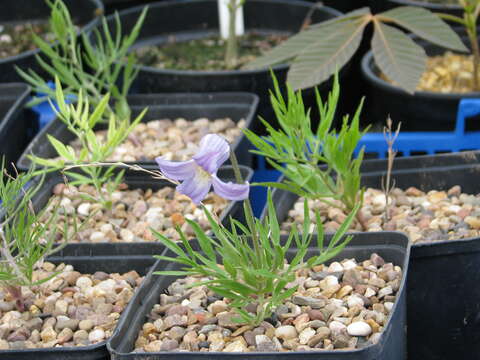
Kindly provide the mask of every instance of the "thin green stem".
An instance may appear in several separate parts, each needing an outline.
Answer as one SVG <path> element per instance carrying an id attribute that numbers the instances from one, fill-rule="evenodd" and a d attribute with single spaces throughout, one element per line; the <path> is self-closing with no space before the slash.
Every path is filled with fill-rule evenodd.
<path id="1" fill-rule="evenodd" d="M 255 224 L 255 220 L 251 204 L 249 198 L 244 200 L 245 215 L 248 227 L 249 227 L 251 234 L 254 246 L 255 252 L 257 256 L 257 260 L 261 262 L 261 253 L 257 231 Z M 237 182 L 243 185 L 245 182 L 241 174 L 239 166 L 238 161 L 233 151 L 230 151 L 230 158 L 235 177 Z"/>

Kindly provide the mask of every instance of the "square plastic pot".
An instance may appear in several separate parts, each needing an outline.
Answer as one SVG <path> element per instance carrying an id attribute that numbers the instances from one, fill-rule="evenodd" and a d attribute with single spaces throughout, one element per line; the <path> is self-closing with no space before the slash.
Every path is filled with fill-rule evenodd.
<path id="1" fill-rule="evenodd" d="M 191 121 L 204 117 L 210 119 L 224 118 L 228 117 L 237 123 L 242 119 L 246 121 L 245 128 L 251 128 L 256 114 L 258 99 L 256 95 L 248 93 L 233 93 L 177 94 L 156 94 L 132 95 L 128 97 L 128 102 L 131 108 L 133 116 L 137 115 L 147 106 L 149 110 L 143 118 L 142 122 L 168 118 L 172 119 L 181 118 Z M 60 119 L 56 119 L 50 123 L 36 136 L 25 150 L 17 163 L 18 168 L 25 171 L 31 166 L 31 162 L 27 155 L 32 154 L 46 158 L 56 157 L 57 153 L 48 140 L 47 133 L 67 144 L 75 138 Z M 252 156 L 249 152 L 250 145 L 248 140 L 242 133 L 232 145 L 240 164 L 250 166 L 252 161 Z M 153 158 L 151 161 L 125 162 L 129 164 L 139 164 L 143 166 L 157 166 Z"/>
<path id="2" fill-rule="evenodd" d="M 474 238 L 432 242 L 415 244 L 412 247 L 407 289 L 408 317 L 408 348 L 409 360 L 473 359 L 480 351 L 480 288 L 480 273 L 478 269 L 480 265 L 480 238 Z M 436 190 L 447 190 L 456 185 L 460 185 L 463 193 L 476 194 L 480 193 L 480 186 L 478 179 L 480 172 L 480 164 L 474 163 L 469 165 L 445 166 L 432 167 L 418 170 L 411 169 L 393 170 L 392 177 L 396 187 L 404 189 L 414 186 L 423 191 Z M 279 222 L 286 219 L 298 196 L 288 192 L 275 189 L 272 195 Z M 367 187 L 380 188 L 384 173 L 365 174 L 362 180 L 363 185 Z M 455 157 L 446 156 L 450 161 L 454 161 Z M 479 153 L 472 153 L 472 160 Z M 436 159 L 437 163 L 441 163 L 442 159 Z M 431 156 L 429 161 L 436 162 Z M 384 169 L 386 164 L 384 159 Z"/>
<path id="3" fill-rule="evenodd" d="M 15 163 L 26 147 L 30 138 L 29 131 L 32 131 L 28 112 L 23 109 L 30 91 L 30 87 L 22 83 L 7 83 L 5 84 L 0 84 L 0 156 L 4 156 L 7 167 L 11 171 L 10 163 Z"/>
<path id="4" fill-rule="evenodd" d="M 340 255 L 330 261 L 341 260 L 345 258 L 354 258 L 360 261 L 370 258 L 371 253 L 376 252 L 386 260 L 402 267 L 403 277 L 396 301 L 379 342 L 360 349 L 350 350 L 286 352 L 273 352 L 263 353 L 259 352 L 239 353 L 205 352 L 172 352 L 150 353 L 132 353 L 135 341 L 141 328 L 154 304 L 158 303 L 158 298 L 177 277 L 169 276 L 159 276 L 151 274 L 143 283 L 136 296 L 128 305 L 127 313 L 108 342 L 107 346 L 113 360 L 199 360 L 222 359 L 267 360 L 314 359 L 320 360 L 373 359 L 406 360 L 406 325 L 405 321 L 406 309 L 405 279 L 407 275 L 408 262 L 410 249 L 408 238 L 400 233 L 390 232 L 383 233 L 355 234 L 352 240 Z M 154 265 L 154 270 L 170 270 L 179 269 L 179 265 L 164 261 L 159 261 Z M 286 256 L 291 258 L 296 250 L 293 246 Z M 316 249 L 313 246 L 309 251 L 311 255 Z M 331 239 L 327 235 L 326 244 Z M 315 239 L 311 242 L 316 243 Z"/>
<path id="5" fill-rule="evenodd" d="M 56 264 L 64 263 L 72 265 L 76 271 L 86 274 L 92 274 L 98 271 L 102 271 L 108 273 L 124 273 L 135 270 L 142 276 L 146 275 L 155 263 L 155 259 L 151 256 L 146 255 L 142 256 L 126 256 L 123 252 L 105 254 L 99 251 L 96 256 L 79 256 L 79 255 L 64 257 L 52 256 L 46 260 Z M 5 360 L 92 360 L 105 360 L 110 358 L 106 348 L 106 340 L 99 343 L 87 346 L 75 347 L 63 347 L 17 350 L 0 350 L 0 359 Z M 134 299 L 140 287 L 138 287 L 132 299 Z M 126 315 L 126 308 L 120 318 L 120 319 Z"/>
<path id="6" fill-rule="evenodd" d="M 151 241 L 153 242 L 111 243 L 70 243 L 54 255 L 58 257 L 90 256 L 94 257 L 112 254 L 128 256 L 140 256 L 160 254 L 166 249 L 159 241 Z M 166 181 L 152 179 L 151 175 L 131 171 L 127 171 L 123 182 L 129 185 L 129 189 L 148 189 L 157 190 L 167 186 L 174 186 Z M 34 196 L 32 200 L 35 211 L 39 211 L 44 208 L 52 195 L 52 191 L 55 185 L 64 182 L 63 177 L 57 174 L 55 174 L 46 179 L 42 187 Z M 230 216 L 242 220 L 243 209 L 241 203 L 236 201 L 231 201 L 223 211 L 220 216 L 220 220 L 227 226 Z M 234 175 L 231 166 L 224 166 L 218 170 L 218 176 L 225 181 L 234 181 Z M 241 171 L 243 178 L 247 181 L 251 179 L 253 173 L 251 169 L 241 165 Z"/>

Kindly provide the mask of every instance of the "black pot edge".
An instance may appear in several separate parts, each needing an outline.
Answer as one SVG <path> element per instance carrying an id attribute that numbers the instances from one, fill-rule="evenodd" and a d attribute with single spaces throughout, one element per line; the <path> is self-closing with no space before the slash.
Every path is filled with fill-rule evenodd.
<path id="1" fill-rule="evenodd" d="M 434 257 L 440 256 L 474 252 L 480 252 L 480 237 L 472 237 L 472 238 L 426 242 L 416 244 L 412 244 L 411 259 L 421 258 Z M 476 165 L 461 165 L 457 166 L 451 166 L 447 168 L 443 167 L 435 167 L 421 170 L 425 172 L 443 170 L 462 170 L 471 168 Z M 289 193 L 287 191 L 279 189 L 273 189 L 272 194 L 272 200 L 275 205 L 275 200 L 281 199 Z M 418 175 L 419 171 L 413 169 L 396 170 L 392 172 L 392 177 L 396 174 L 407 174 Z M 361 177 L 381 177 L 383 173 L 370 173 L 365 175 Z M 262 220 L 267 215 L 267 207 L 265 206 L 260 217 Z M 278 180 L 278 182 L 282 182 L 284 178 L 283 174 Z M 297 198 L 300 197 L 292 193 L 291 195 Z M 357 232 L 348 232 L 353 234 Z"/>
<path id="2" fill-rule="evenodd" d="M 436 168 L 440 169 L 446 167 L 456 166 L 475 165 L 480 161 L 480 150 L 472 150 L 453 153 L 445 153 L 430 155 L 420 155 L 401 157 L 395 158 L 393 165 L 393 171 L 397 172 L 405 170 L 416 170 Z M 367 159 L 362 161 L 361 172 L 363 175 L 370 174 L 385 174 L 387 167 L 387 159 Z"/>
<path id="3" fill-rule="evenodd" d="M 392 332 L 392 319 L 397 310 L 403 304 L 403 317 L 406 318 L 406 288 L 406 280 L 408 275 L 409 261 L 411 250 L 411 245 L 409 239 L 404 233 L 392 231 L 393 232 L 377 232 L 363 233 L 359 232 L 353 233 L 354 237 L 346 248 L 352 247 L 351 245 L 355 238 L 363 238 L 373 236 L 382 239 L 390 235 L 396 237 L 403 238 L 403 244 L 396 243 L 391 245 L 388 244 L 384 245 L 378 244 L 379 248 L 372 251 L 384 249 L 390 247 L 400 249 L 404 251 L 402 269 L 403 274 L 401 283 L 394 306 L 391 311 L 383 332 L 381 341 L 385 341 L 384 334 Z M 372 344 L 360 349 L 350 350 L 345 350 L 323 351 L 319 353 L 305 351 L 291 352 L 291 356 L 297 356 L 301 355 L 310 357 L 321 358 L 320 354 L 345 356 L 357 354 L 359 355 L 377 347 L 378 344 Z M 226 356 L 233 358 L 242 358 L 242 356 L 253 354 L 259 358 L 265 357 L 269 359 L 279 356 L 277 352 L 230 353 L 214 352 L 208 352 L 204 353 L 189 353 L 199 355 L 208 359 L 210 355 L 215 357 Z M 119 322 L 114 332 L 107 342 L 107 348 L 111 356 L 112 360 L 129 359 L 136 359 L 133 353 L 121 353 L 116 351 L 111 345 L 111 341 L 121 330 L 126 319 L 122 318 Z M 145 293 L 151 296 L 148 288 L 155 280 L 152 279 L 153 273 L 165 261 L 158 260 L 149 274 L 149 278 L 142 282 L 141 289 L 135 294 Z M 155 356 L 165 356 L 165 358 L 174 358 L 178 353 L 163 353 L 147 353 L 144 359 L 148 359 L 148 356 L 152 356 L 152 359 L 156 359 Z M 125 312 L 130 312 L 136 301 L 131 300 Z M 326 234 L 326 236 L 331 238 L 331 234 Z M 366 246 L 354 246 L 360 248 Z M 342 256 L 341 253 L 337 256 Z M 138 359 L 144 358 L 143 356 Z"/>
<path id="4" fill-rule="evenodd" d="M 87 258 L 96 258 L 104 256 L 142 256 L 159 254 L 164 250 L 164 246 L 158 241 L 150 242 L 112 243 L 105 242 L 99 243 L 69 243 L 62 248 L 59 252 L 53 255 L 58 258 L 64 258 L 80 256 Z M 46 204 L 38 204 L 44 201 L 44 197 L 50 198 L 52 188 L 57 184 L 63 182 L 63 177 L 57 173 L 53 173 L 47 178 L 42 186 L 32 199 L 33 205 L 37 211 Z M 241 202 L 237 201 L 231 201 L 218 217 L 226 226 L 230 216 L 238 219 L 242 209 Z M 152 182 L 152 178 L 150 176 L 133 172 L 127 172 L 125 176 L 125 183 L 133 183 L 146 180 Z M 232 176 L 222 176 L 230 180 L 234 181 L 233 171 L 231 166 L 227 165 L 219 168 L 220 178 L 223 172 Z M 245 175 L 245 180 L 249 181 L 253 175 L 253 171 L 249 168 L 241 165 L 240 168 Z M 158 189 L 167 186 L 175 186 L 167 181 L 157 181 Z M 3 214 L 0 213 L 1 218 Z"/>
<path id="5" fill-rule="evenodd" d="M 22 59 L 38 54 L 42 51 L 38 48 L 35 49 L 23 52 L 14 56 L 8 57 L 0 60 L 0 65 L 7 63 L 14 63 Z M 99 20 L 98 16 L 94 18 L 79 30 L 77 36 L 83 33 L 87 34 L 89 32 L 93 30 Z M 105 11 L 103 2 L 100 0 L 87 0 L 92 2 L 101 12 L 102 15 Z"/>
<path id="6" fill-rule="evenodd" d="M 12 105 L 10 109 L 6 114 L 3 120 L 0 118 L 0 134 L 8 124 L 7 123 L 11 118 L 15 111 L 21 109 L 26 102 L 31 90 L 30 86 L 25 83 L 17 82 L 12 83 L 0 83 L 0 89 L 4 87 L 6 88 L 11 87 L 23 87 L 24 89 Z"/>
<path id="7" fill-rule="evenodd" d="M 270 68 L 246 70 L 205 71 L 180 70 L 164 69 L 159 69 L 154 67 L 141 65 L 135 65 L 134 68 L 167 75 L 180 75 L 186 77 L 197 77 L 221 75 L 226 76 L 242 74 L 243 75 L 252 75 L 262 73 L 269 72 Z M 167 7 L 173 4 L 180 3 L 197 3 L 207 1 L 214 2 L 209 0 L 162 0 L 164 1 L 154 3 L 153 5 L 147 5 L 150 7 Z M 261 0 L 265 2 L 288 4 L 294 6 L 301 6 L 310 8 L 314 5 L 310 2 L 302 0 L 295 0 L 294 2 L 287 0 Z M 140 5 L 119 12 L 120 17 L 124 14 L 128 14 L 137 12 L 141 12 L 145 5 Z M 323 6 L 320 8 L 335 16 L 344 15 L 341 12 L 333 8 L 327 6 Z M 289 65 L 287 64 L 279 64 L 271 67 L 271 70 L 276 71 L 288 69 Z M 107 16 L 107 22 L 114 20 L 114 15 Z"/>
<path id="8" fill-rule="evenodd" d="M 426 8 L 430 10 L 436 11 L 449 10 L 457 10 L 461 12 L 462 8 L 460 5 L 456 4 L 440 4 L 430 3 L 426 1 L 416 0 L 387 0 L 398 5 L 399 6 L 417 6 Z"/>
<path id="9" fill-rule="evenodd" d="M 192 93 L 170 93 L 166 94 L 162 93 L 138 94 L 132 94 L 127 97 L 133 100 L 152 97 L 156 96 L 160 96 L 173 99 L 179 96 L 188 98 L 189 97 L 199 97 L 218 96 L 222 94 L 235 95 L 239 95 L 251 98 L 250 109 L 248 113 L 245 117 L 245 128 L 250 130 L 253 125 L 256 116 L 259 103 L 259 98 L 256 94 L 248 92 L 234 92 L 224 92 Z M 17 168 L 21 171 L 28 171 L 28 170 L 32 164 L 28 157 L 32 152 L 32 148 L 39 139 L 51 133 L 54 127 L 63 126 L 59 118 L 55 117 L 52 121 L 47 124 L 44 128 L 39 131 L 27 146 L 19 158 L 16 164 Z M 234 151 L 243 143 L 247 144 L 248 140 L 243 132 L 242 133 L 231 146 Z M 128 165 L 139 165 L 145 167 L 156 166 L 156 162 L 153 160 L 148 162 L 144 161 L 140 162 L 124 162 Z M 143 107 L 139 105 L 133 105 L 132 108 Z M 252 164 L 247 164 L 244 166 L 248 166 Z"/>
<path id="10" fill-rule="evenodd" d="M 109 356 L 106 347 L 107 340 L 101 342 L 87 346 L 75 347 L 63 347 L 45 348 L 21 350 L 0 350 L 0 358 L 5 360 L 14 359 L 21 359 L 21 356 L 34 356 L 35 360 L 63 359 L 76 360 L 102 360 Z M 70 259 L 75 259 L 75 261 L 89 261 L 116 260 L 114 256 L 106 256 L 102 258 L 94 258 L 82 256 L 58 257 L 54 255 L 45 259 L 54 263 L 66 263 Z M 129 257 L 122 254 L 122 261 L 136 260 L 151 261 L 147 256 Z M 144 282 L 153 271 L 155 263 L 152 260 L 152 265 L 147 265 L 147 269 Z M 128 304 L 120 316 L 114 331 L 116 331 L 121 320 L 127 313 Z M 135 289 L 131 301 L 136 295 L 141 287 L 141 285 Z"/>

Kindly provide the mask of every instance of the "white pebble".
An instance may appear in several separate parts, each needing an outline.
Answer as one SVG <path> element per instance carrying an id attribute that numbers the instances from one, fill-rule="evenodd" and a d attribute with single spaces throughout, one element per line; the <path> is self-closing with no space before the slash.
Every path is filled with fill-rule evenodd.
<path id="1" fill-rule="evenodd" d="M 105 339 L 105 334 L 104 330 L 100 329 L 96 329 L 89 333 L 88 340 L 93 343 L 99 342 Z"/>
<path id="2" fill-rule="evenodd" d="M 88 216 L 90 211 L 91 204 L 87 203 L 83 203 L 79 205 L 77 210 L 78 214 L 84 216 Z"/>
<path id="3" fill-rule="evenodd" d="M 347 302 L 348 307 L 351 308 L 355 306 L 364 306 L 364 301 L 358 296 L 353 295 L 348 297 Z"/>
<path id="4" fill-rule="evenodd" d="M 343 264 L 342 263 L 344 270 L 349 270 L 355 268 L 357 265 L 354 261 L 350 260 L 345 261 Z"/>
<path id="5" fill-rule="evenodd" d="M 384 305 L 385 309 L 389 312 L 391 312 L 392 308 L 393 308 L 394 304 L 393 302 L 385 302 Z"/>
<path id="6" fill-rule="evenodd" d="M 347 333 L 351 336 L 367 336 L 371 334 L 372 333 L 372 329 L 368 323 L 362 321 L 358 321 L 350 324 L 347 328 Z"/>
<path id="7" fill-rule="evenodd" d="M 334 262 L 328 267 L 327 271 L 330 272 L 340 272 L 344 271 L 344 267 L 338 262 Z"/>
<path id="8" fill-rule="evenodd" d="M 338 321 L 332 321 L 329 325 L 330 330 L 334 333 L 339 333 L 347 327 L 342 323 Z"/>
<path id="9" fill-rule="evenodd" d="M 76 282 L 76 286 L 80 288 L 80 289 L 84 289 L 92 286 L 93 283 L 91 279 L 87 277 L 83 276 L 81 277 L 79 277 Z"/>
<path id="10" fill-rule="evenodd" d="M 285 340 L 292 339 L 297 337 L 297 331 L 294 326 L 288 325 L 283 325 L 285 326 L 281 326 L 275 330 L 275 336 L 278 338 Z"/>

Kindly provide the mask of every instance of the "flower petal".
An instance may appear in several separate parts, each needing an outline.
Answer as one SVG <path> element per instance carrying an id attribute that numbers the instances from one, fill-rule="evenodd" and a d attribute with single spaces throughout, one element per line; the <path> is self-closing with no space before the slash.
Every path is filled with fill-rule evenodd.
<path id="1" fill-rule="evenodd" d="M 247 198 L 249 194 L 250 187 L 248 183 L 242 184 L 237 184 L 230 182 L 226 183 L 222 181 L 215 175 L 213 175 L 212 178 L 213 187 L 216 194 L 223 198 L 230 200 L 243 200 Z"/>
<path id="2" fill-rule="evenodd" d="M 224 162 L 228 159 L 230 152 L 230 147 L 226 140 L 222 137 L 218 135 L 214 134 L 207 134 L 201 139 L 200 144 L 200 148 L 197 154 L 193 158 L 199 166 L 200 166 L 206 171 L 211 174 L 214 174 Z"/>
<path id="3" fill-rule="evenodd" d="M 165 160 L 160 157 L 158 157 L 155 159 L 162 173 L 169 178 L 173 180 L 183 180 L 189 178 L 193 178 L 195 175 L 196 165 L 194 160 L 176 162 L 172 161 Z"/>
<path id="4" fill-rule="evenodd" d="M 212 182 L 212 178 L 204 173 L 203 174 L 201 169 L 196 169 L 195 176 L 185 179 L 181 184 L 177 186 L 176 190 L 180 193 L 190 197 L 195 204 L 199 204 L 207 195 L 211 187 Z"/>

